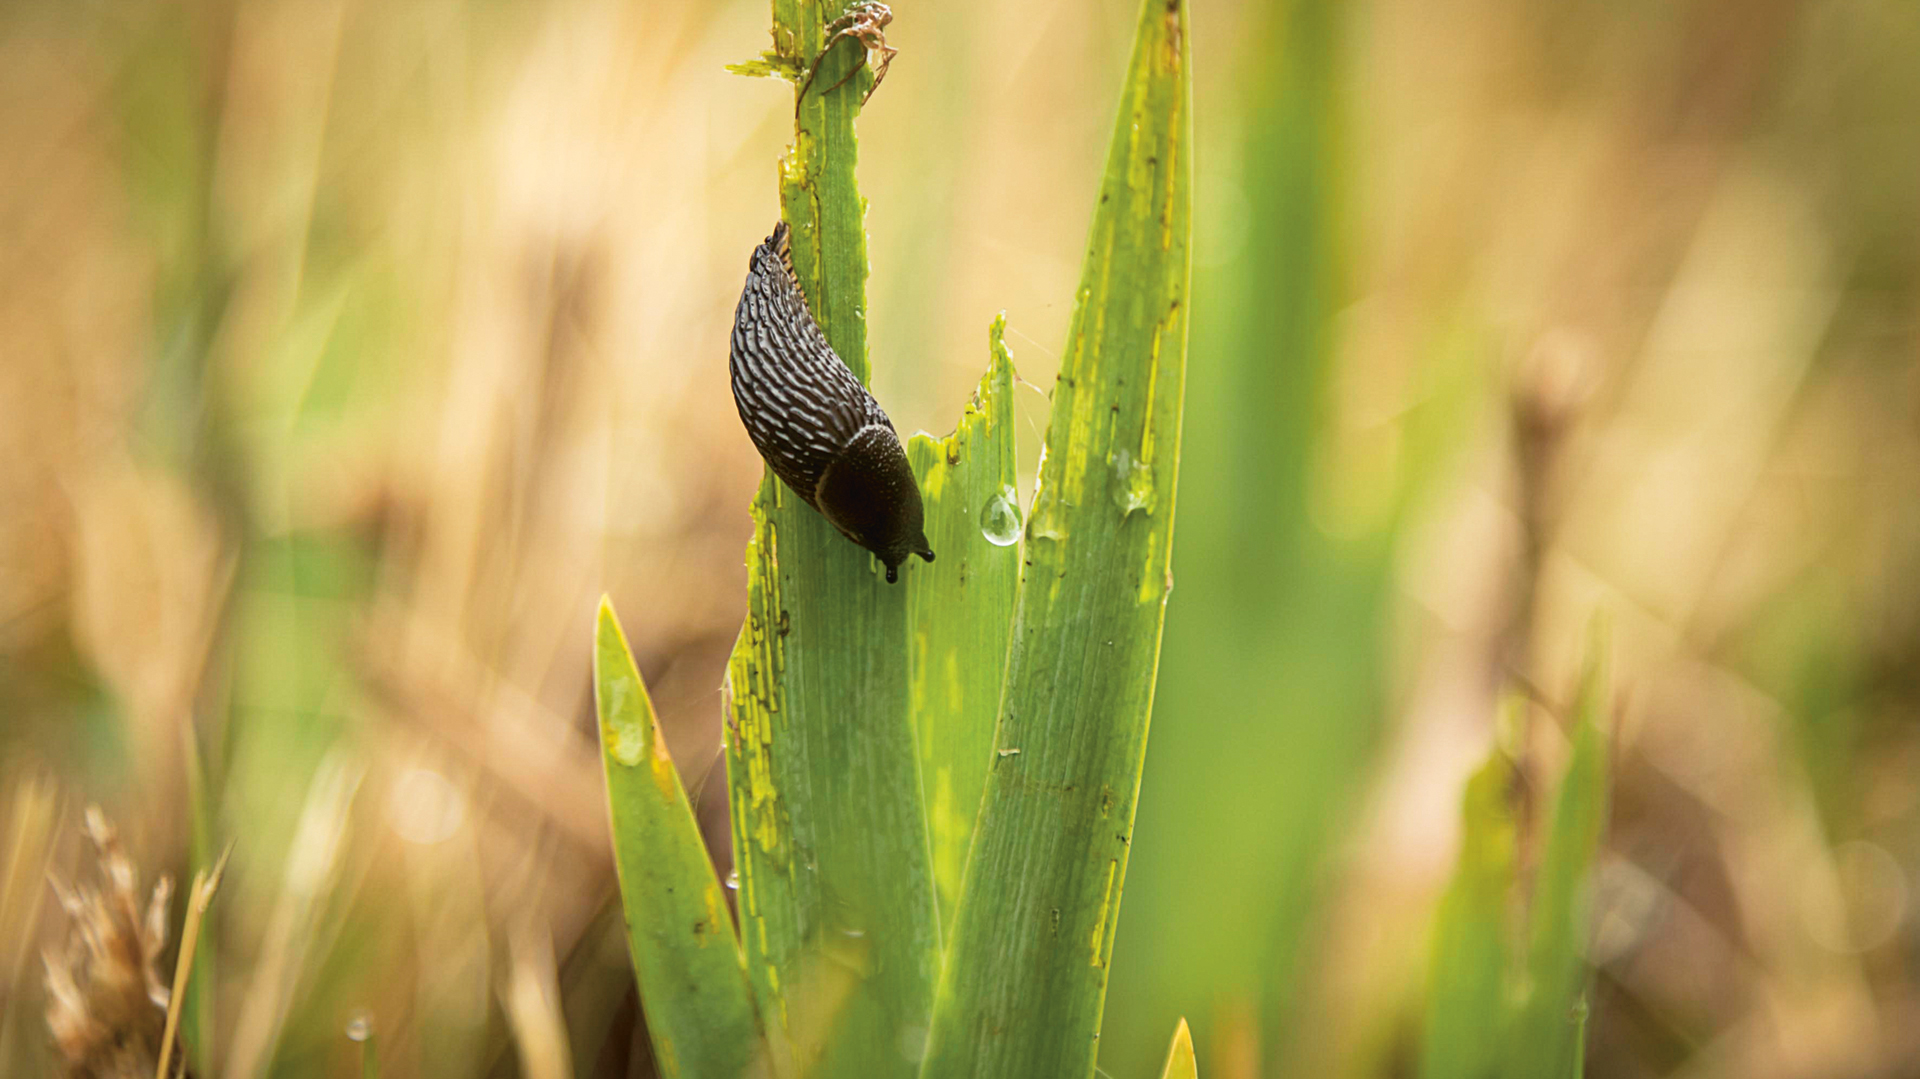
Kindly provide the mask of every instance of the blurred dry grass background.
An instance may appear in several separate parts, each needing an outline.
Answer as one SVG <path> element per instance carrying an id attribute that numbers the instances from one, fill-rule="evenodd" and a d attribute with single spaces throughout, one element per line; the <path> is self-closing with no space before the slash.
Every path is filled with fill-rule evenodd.
<path id="1" fill-rule="evenodd" d="M 1142 1074 L 1180 1011 L 1193 1017 L 1204 1074 L 1404 1075 L 1431 906 L 1450 863 L 1460 782 L 1489 745 L 1500 692 L 1517 682 L 1537 699 L 1524 752 L 1551 763 L 1555 712 L 1592 612 L 1608 613 L 1617 650 L 1619 787 L 1601 890 L 1590 1070 L 1600 1076 L 1920 1075 L 1920 724 L 1920 8 L 1901 0 L 1199 2 L 1196 7 L 1199 263 L 1178 580 L 1102 1060 L 1111 1075 Z M 784 86 L 723 73 L 765 46 L 764 3 L 13 0 L 0 15 L 0 836 L 0 1071 L 51 1074 L 39 953 L 69 933 L 43 878 L 84 876 L 80 806 L 101 802 L 143 870 L 185 878 L 234 840 L 233 867 L 210 916 L 188 1039 L 205 1075 L 341 1075 L 363 1051 L 344 1031 L 367 1019 L 387 1076 L 543 1075 L 569 1052 L 579 1075 L 650 1074 L 612 897 L 586 670 L 594 600 L 614 594 L 690 788 L 717 762 L 720 679 L 743 608 L 746 507 L 760 470 L 726 393 L 724 339 L 747 251 L 768 229 L 792 101 Z M 1017 364 L 1043 388 L 1057 363 L 1130 18 L 1114 3 L 895 5 L 898 61 L 861 122 L 877 390 L 901 428 L 946 431 L 982 366 L 988 318 L 1006 308 Z M 1329 222 L 1309 245 L 1269 229 L 1300 191 L 1274 183 L 1260 85 L 1283 65 L 1310 91 L 1307 205 Z M 1287 606 L 1316 557 L 1356 580 L 1252 637 L 1283 677 L 1232 698 L 1208 658 L 1254 602 Z M 1314 279 L 1329 289 L 1306 364 L 1256 321 Z M 726 848 L 724 787 L 715 771 L 699 802 L 711 844 Z M 1288 453 L 1252 460 L 1228 434 L 1271 430 Z M 1243 374 L 1301 369 L 1286 395 Z"/>

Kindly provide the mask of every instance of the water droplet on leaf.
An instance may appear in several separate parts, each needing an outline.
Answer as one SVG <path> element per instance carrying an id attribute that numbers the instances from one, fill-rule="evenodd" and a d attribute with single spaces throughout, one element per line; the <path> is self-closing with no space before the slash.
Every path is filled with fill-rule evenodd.
<path id="1" fill-rule="evenodd" d="M 1137 510 L 1145 510 L 1150 514 L 1154 506 L 1156 494 L 1151 466 L 1135 459 L 1130 451 L 1124 448 L 1114 451 L 1109 457 L 1112 479 L 1111 493 L 1114 502 L 1125 516 Z"/>
<path id="2" fill-rule="evenodd" d="M 1019 538 L 1023 525 L 1022 517 L 1015 490 L 1011 486 L 1005 487 L 984 504 L 980 517 L 980 525 L 983 536 L 992 544 L 1002 547 L 1013 545 Z"/>
<path id="3" fill-rule="evenodd" d="M 1033 539 L 1062 540 L 1066 537 L 1066 530 L 1061 519 L 1059 500 L 1048 487 L 1043 486 L 1036 492 L 1032 515 L 1027 526 L 1028 536 Z"/>

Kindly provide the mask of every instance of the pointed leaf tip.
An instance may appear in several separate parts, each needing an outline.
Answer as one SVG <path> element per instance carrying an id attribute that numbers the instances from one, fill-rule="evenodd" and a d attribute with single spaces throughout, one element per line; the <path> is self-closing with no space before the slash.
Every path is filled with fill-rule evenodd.
<path id="1" fill-rule="evenodd" d="M 627 928 L 628 946 L 657 1059 L 679 1062 L 678 1075 L 744 1075 L 761 1041 L 736 935 L 686 794 L 668 755 L 645 687 L 610 602 L 603 598 L 598 611 L 594 657 L 594 682 L 614 860 Z"/>
<path id="2" fill-rule="evenodd" d="M 604 659 L 610 658 L 605 653 L 616 655 L 629 652 L 626 639 L 609 596 L 603 594 L 596 613 L 594 663 L 594 671 L 596 684 L 609 673 L 603 666 Z"/>
<path id="3" fill-rule="evenodd" d="M 630 766 L 639 764 L 647 750 L 657 742 L 652 708 L 622 628 L 609 602 L 603 599 L 597 621 L 593 665 L 595 701 L 603 748 L 613 761 Z"/>
<path id="4" fill-rule="evenodd" d="M 1197 1079 L 1197 1062 L 1187 1021 L 1182 1017 L 1179 1021 L 1173 1036 L 1168 1058 L 1162 1073 L 1162 1079 Z"/>

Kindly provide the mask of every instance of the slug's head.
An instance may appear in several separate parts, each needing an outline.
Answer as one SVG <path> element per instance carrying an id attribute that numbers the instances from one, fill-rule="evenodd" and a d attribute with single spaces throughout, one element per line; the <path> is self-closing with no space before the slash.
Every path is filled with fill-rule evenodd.
<path id="1" fill-rule="evenodd" d="M 936 557 L 924 532 L 922 501 L 916 486 L 902 511 L 897 517 L 887 522 L 888 534 L 875 544 L 864 544 L 886 564 L 886 578 L 889 583 L 896 583 L 898 575 L 898 567 L 912 555 L 917 555 L 929 563 Z"/>
<path id="2" fill-rule="evenodd" d="M 881 559 L 886 566 L 888 583 L 897 582 L 898 568 L 913 554 L 932 562 L 935 555 L 924 532 L 924 509 L 919 489 L 898 437 L 889 425 L 875 424 L 863 428 L 839 453 L 823 475 L 815 493 L 818 510 L 843 534 Z"/>

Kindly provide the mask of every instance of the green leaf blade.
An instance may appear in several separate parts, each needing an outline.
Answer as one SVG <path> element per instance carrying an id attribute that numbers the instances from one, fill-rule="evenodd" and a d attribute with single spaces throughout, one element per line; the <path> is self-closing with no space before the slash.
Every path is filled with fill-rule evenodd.
<path id="1" fill-rule="evenodd" d="M 908 585 L 888 585 L 877 561 L 849 541 L 768 473 L 753 506 L 754 536 L 748 552 L 749 616 L 730 663 L 729 775 L 742 931 L 748 974 L 773 1046 L 773 1070 L 819 1077 L 911 1075 L 928 1020 L 939 956 L 937 921 L 908 684 Z M 842 40 L 822 65 L 814 87 L 798 102 L 795 139 L 778 173 L 783 217 L 791 226 L 791 261 L 810 308 L 835 351 L 863 381 L 867 380 L 864 205 L 855 180 L 854 118 L 872 73 L 858 71 L 841 87 L 829 90 L 862 54 L 856 43 Z M 774 52 L 790 70 L 808 70 L 828 39 L 824 27 L 838 12 L 792 0 L 774 0 Z M 800 987 L 833 984 L 834 1007 L 825 1010 Z"/>
<path id="2" fill-rule="evenodd" d="M 1517 823 L 1511 793 L 1516 778 L 1514 766 L 1503 751 L 1497 750 L 1469 780 L 1463 800 L 1463 835 L 1455 873 L 1441 902 L 1436 922 L 1421 1050 L 1420 1079 L 1487 1079 L 1496 1073 L 1511 1008 L 1508 987 L 1511 964 L 1509 901 L 1515 882 Z"/>
<path id="3" fill-rule="evenodd" d="M 1526 994 L 1515 1021 L 1506 1074 L 1513 1079 L 1579 1076 L 1582 1072 L 1587 989 L 1591 976 L 1585 953 L 1590 920 L 1589 885 L 1598 861 L 1609 805 L 1608 740 L 1603 725 L 1608 693 L 1604 644 L 1594 643 L 1590 653 L 1574 715 L 1571 755 L 1546 829 L 1531 910 Z"/>
<path id="4" fill-rule="evenodd" d="M 928 536 L 939 558 L 910 575 L 911 704 L 919 742 L 932 852 L 932 866 L 944 931 L 950 931 L 993 746 L 1018 581 L 1020 517 L 1012 404 L 1013 368 L 1004 340 L 1005 314 L 996 318 L 989 331 L 990 366 L 952 435 L 942 440 L 916 434 L 907 450 L 924 494 Z"/>
<path id="5" fill-rule="evenodd" d="M 1061 374 L 1055 388 L 1045 456 L 1026 544 L 999 731 L 922 1075 L 940 1078 L 984 1075 L 1091 1075 L 1139 782 L 1167 589 L 1184 382 L 1191 212 L 1191 120 L 1187 17 L 1182 3 L 1150 0 L 1143 7 Z"/>
<path id="6" fill-rule="evenodd" d="M 661 737 L 653 709 L 611 605 L 603 600 L 597 619 L 594 670 L 595 693 L 617 871 L 631 955 L 656 1057 L 665 1076 L 739 1076 L 761 1051 L 758 1024 L 727 902 L 710 864 L 686 794 Z"/>

